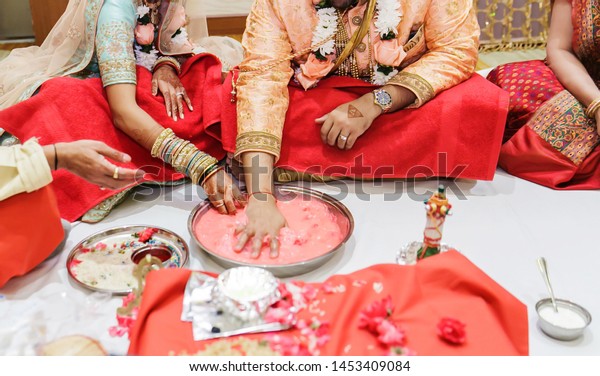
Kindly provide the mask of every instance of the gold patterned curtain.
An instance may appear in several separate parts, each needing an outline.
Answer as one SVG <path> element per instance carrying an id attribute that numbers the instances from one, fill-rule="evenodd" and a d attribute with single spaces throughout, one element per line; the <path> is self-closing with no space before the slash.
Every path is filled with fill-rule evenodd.
<path id="1" fill-rule="evenodd" d="M 478 20 L 481 28 L 480 51 L 484 52 L 491 51 L 502 51 L 533 48 L 545 46 L 547 36 L 551 6 L 551 0 L 473 0 L 477 10 Z"/>

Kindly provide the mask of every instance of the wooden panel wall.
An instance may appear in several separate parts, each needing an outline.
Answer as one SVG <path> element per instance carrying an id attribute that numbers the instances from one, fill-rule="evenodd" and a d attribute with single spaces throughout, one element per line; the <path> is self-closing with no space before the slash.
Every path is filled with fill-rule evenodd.
<path id="1" fill-rule="evenodd" d="M 69 0 L 29 0 L 30 2 L 36 44 L 41 44 L 66 8 Z M 211 35 L 228 35 L 237 36 L 243 34 L 245 27 L 246 17 L 243 16 L 239 17 L 215 18 L 208 18 L 208 30 Z"/>
<path id="2" fill-rule="evenodd" d="M 54 25 L 63 13 L 68 3 L 68 0 L 29 0 L 30 2 L 33 26 L 36 44 L 40 45 L 44 40 Z"/>

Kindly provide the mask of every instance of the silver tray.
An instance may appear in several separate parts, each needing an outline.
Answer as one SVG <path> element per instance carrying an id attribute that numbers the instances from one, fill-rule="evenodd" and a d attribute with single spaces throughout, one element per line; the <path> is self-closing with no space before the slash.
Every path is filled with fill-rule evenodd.
<path id="1" fill-rule="evenodd" d="M 212 207 L 208 200 L 204 201 L 194 208 L 189 217 L 188 222 L 188 229 L 193 239 L 200 249 L 208 255 L 217 263 L 225 268 L 229 268 L 241 266 L 250 266 L 263 268 L 271 272 L 274 276 L 282 278 L 295 276 L 309 272 L 319 267 L 324 264 L 336 254 L 342 252 L 346 243 L 353 233 L 354 227 L 354 220 L 352 215 L 348 208 L 339 201 L 329 195 L 308 188 L 282 185 L 275 187 L 275 195 L 278 197 L 286 196 L 292 194 L 309 196 L 326 204 L 331 211 L 337 218 L 337 223 L 341 226 L 341 230 L 344 237 L 338 245 L 326 253 L 314 258 L 300 262 L 281 265 L 268 265 L 253 263 L 242 262 L 226 258 L 211 251 L 200 242 L 193 230 L 197 221 Z"/>
<path id="2" fill-rule="evenodd" d="M 189 248 L 185 241 L 175 233 L 160 227 L 145 225 L 131 225 L 111 228 L 89 236 L 74 247 L 67 258 L 66 264 L 69 276 L 75 282 L 85 288 L 95 291 L 112 293 L 118 295 L 124 295 L 130 293 L 137 285 L 136 279 L 132 276 L 125 277 L 123 282 L 111 281 L 111 275 L 115 280 L 129 270 L 133 271 L 134 259 L 142 258 L 147 252 L 162 259 L 164 268 L 181 268 L 187 264 L 189 257 Z M 98 263 L 105 266 L 104 270 L 108 272 L 108 276 L 102 272 L 99 276 L 100 282 L 88 280 L 83 276 L 78 276 L 75 271 L 78 267 L 78 258 L 92 248 L 96 248 L 99 243 L 107 244 L 107 249 L 102 250 L 94 249 L 100 255 L 113 251 L 112 255 L 120 259 L 120 264 Z M 153 228 L 157 231 L 147 243 L 136 241 L 134 235 L 148 228 Z M 120 248 L 116 249 L 110 246 L 114 244 L 121 244 L 130 240 L 132 244 L 124 248 L 123 253 L 119 253 Z M 120 256 L 114 254 L 115 250 Z"/>

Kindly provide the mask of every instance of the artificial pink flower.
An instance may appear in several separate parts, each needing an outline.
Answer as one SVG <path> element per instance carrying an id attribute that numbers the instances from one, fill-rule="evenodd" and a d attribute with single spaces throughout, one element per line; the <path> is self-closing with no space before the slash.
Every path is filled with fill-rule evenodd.
<path id="1" fill-rule="evenodd" d="M 389 40 L 380 40 L 374 43 L 374 56 L 376 61 L 381 65 L 393 67 L 398 67 L 402 62 L 407 55 L 399 41 L 397 38 Z"/>
<path id="2" fill-rule="evenodd" d="M 321 288 L 326 294 L 330 294 L 334 292 L 334 286 L 329 282 L 325 282 L 327 283 L 322 284 Z"/>
<path id="3" fill-rule="evenodd" d="M 291 311 L 287 308 L 274 308 L 272 307 L 267 310 L 265 317 L 265 322 L 277 322 L 288 325 L 292 324 L 294 317 Z"/>
<path id="4" fill-rule="evenodd" d="M 133 293 L 129 293 L 129 294 L 124 297 L 123 296 L 122 302 L 122 306 L 125 307 L 130 303 L 134 301 L 135 299 L 135 294 Z"/>
<path id="5" fill-rule="evenodd" d="M 359 328 L 366 329 L 370 332 L 374 334 L 378 334 L 377 328 L 381 323 L 385 319 L 391 316 L 394 309 L 392 303 L 391 297 L 389 294 L 387 297 L 379 301 L 376 301 L 371 304 L 364 310 L 360 312 L 359 317 Z"/>
<path id="6" fill-rule="evenodd" d="M 437 330 L 438 336 L 449 343 L 459 345 L 465 343 L 466 339 L 466 333 L 465 329 L 466 325 L 460 321 L 452 318 L 442 318 L 437 326 Z"/>
<path id="7" fill-rule="evenodd" d="M 315 285 L 306 284 L 302 289 L 302 294 L 304 299 L 308 302 L 313 301 L 316 297 L 318 293 L 318 289 L 313 286 Z"/>
<path id="8" fill-rule="evenodd" d="M 266 338 L 269 343 L 271 348 L 282 355 L 287 356 L 306 356 L 311 355 L 309 350 L 307 346 L 295 337 L 284 335 L 273 335 Z"/>
<path id="9" fill-rule="evenodd" d="M 142 46 L 149 45 L 154 41 L 154 25 L 151 23 L 149 23 L 144 25 L 140 24 L 137 25 L 134 32 L 137 43 Z"/>
<path id="10" fill-rule="evenodd" d="M 383 320 L 377 327 L 378 341 L 385 345 L 392 346 L 404 346 L 406 340 L 406 336 L 403 330 L 396 324 L 388 320 Z"/>
<path id="11" fill-rule="evenodd" d="M 327 75 L 334 65 L 333 61 L 328 58 L 325 60 L 321 60 L 316 57 L 315 54 L 310 54 L 306 62 L 301 65 L 302 72 L 304 76 L 310 79 L 318 79 L 323 77 Z"/>

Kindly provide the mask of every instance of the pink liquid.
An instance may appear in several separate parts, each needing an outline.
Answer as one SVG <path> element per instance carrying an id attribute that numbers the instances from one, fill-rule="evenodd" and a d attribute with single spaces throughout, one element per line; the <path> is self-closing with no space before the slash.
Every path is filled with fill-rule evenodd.
<path id="1" fill-rule="evenodd" d="M 348 224 L 339 224 L 337 219 L 330 211 L 327 205 L 315 199 L 303 200 L 300 196 L 288 201 L 279 201 L 277 204 L 289 226 L 282 229 L 279 236 L 280 244 L 279 256 L 274 259 L 269 256 L 269 243 L 264 244 L 259 258 L 251 258 L 251 241 L 246 246 L 240 253 L 236 253 L 233 249 L 237 242 L 235 231 L 238 226 L 247 222 L 246 214 L 242 209 L 235 215 L 222 215 L 212 208 L 204 214 L 200 220 L 196 222 L 193 229 L 196 236 L 203 245 L 212 252 L 228 259 L 240 262 L 266 265 L 286 265 L 300 262 L 315 258 L 330 251 L 340 243 L 345 235 L 340 228 L 346 228 Z"/>

